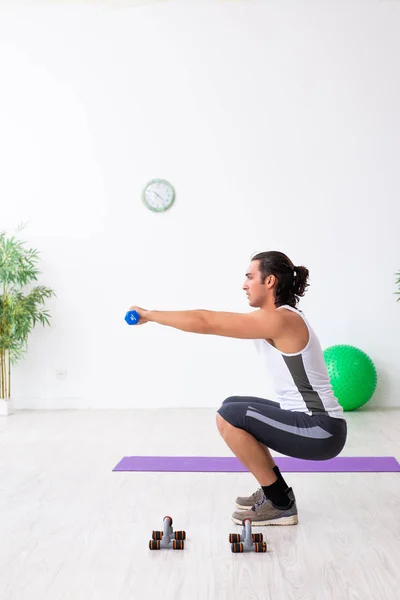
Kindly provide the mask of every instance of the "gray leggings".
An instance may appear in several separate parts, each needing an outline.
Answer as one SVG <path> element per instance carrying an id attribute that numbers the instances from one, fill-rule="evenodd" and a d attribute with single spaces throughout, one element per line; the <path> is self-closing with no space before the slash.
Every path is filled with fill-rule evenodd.
<path id="1" fill-rule="evenodd" d="M 325 413 L 316 413 L 311 415 L 301 412 L 281 409 L 279 403 L 255 397 L 241 396 L 232 396 L 225 400 L 218 412 L 226 421 L 235 427 L 245 430 L 261 443 L 281 454 L 301 459 L 316 460 L 325 460 L 330 459 L 338 455 L 345 445 L 347 434 L 347 425 L 345 420 L 331 417 Z"/>

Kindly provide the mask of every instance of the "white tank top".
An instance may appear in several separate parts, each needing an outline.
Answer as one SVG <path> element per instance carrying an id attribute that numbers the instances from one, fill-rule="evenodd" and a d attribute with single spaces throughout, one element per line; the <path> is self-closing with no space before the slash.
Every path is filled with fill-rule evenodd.
<path id="1" fill-rule="evenodd" d="M 281 352 L 264 339 L 253 340 L 258 350 L 262 362 L 272 374 L 278 401 L 282 409 L 303 412 L 309 414 L 324 413 L 332 417 L 344 418 L 344 412 L 333 392 L 320 343 L 315 333 L 302 313 L 291 306 L 283 305 L 276 310 L 286 308 L 302 317 L 308 329 L 309 335 L 308 343 L 301 352 L 290 354 Z"/>

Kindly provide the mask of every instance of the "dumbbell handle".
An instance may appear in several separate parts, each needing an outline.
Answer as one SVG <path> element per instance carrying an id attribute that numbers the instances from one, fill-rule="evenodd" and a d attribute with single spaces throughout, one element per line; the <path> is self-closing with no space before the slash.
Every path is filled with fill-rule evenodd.
<path id="1" fill-rule="evenodd" d="M 129 325 L 133 325 L 137 324 L 140 319 L 140 316 L 138 312 L 134 310 L 131 310 L 127 312 L 125 316 L 125 320 Z"/>

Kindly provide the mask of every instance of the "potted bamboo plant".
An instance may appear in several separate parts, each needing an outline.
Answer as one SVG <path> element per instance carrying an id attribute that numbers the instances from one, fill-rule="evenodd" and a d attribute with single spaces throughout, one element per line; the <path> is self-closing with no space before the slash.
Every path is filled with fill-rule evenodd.
<path id="1" fill-rule="evenodd" d="M 55 295 L 53 290 L 44 286 L 38 286 L 28 289 L 31 283 L 37 280 L 38 274 L 39 252 L 35 249 L 27 249 L 22 241 L 13 236 L 9 237 L 2 231 L 0 237 L 0 415 L 8 415 L 13 411 L 11 389 L 11 366 L 23 357 L 27 349 L 28 338 L 36 324 L 49 325 L 50 314 L 44 307 L 46 300 Z"/>

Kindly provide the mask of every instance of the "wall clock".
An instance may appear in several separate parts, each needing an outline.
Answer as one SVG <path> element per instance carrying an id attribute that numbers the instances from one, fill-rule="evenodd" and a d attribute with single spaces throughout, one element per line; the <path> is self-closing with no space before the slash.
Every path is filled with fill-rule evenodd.
<path id="1" fill-rule="evenodd" d="M 162 212 L 168 210 L 172 205 L 175 199 L 175 192 L 173 186 L 167 181 L 163 179 L 153 179 L 144 187 L 142 199 L 147 208 L 155 212 Z"/>

